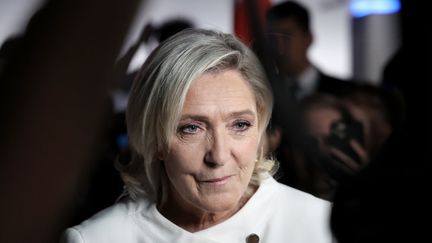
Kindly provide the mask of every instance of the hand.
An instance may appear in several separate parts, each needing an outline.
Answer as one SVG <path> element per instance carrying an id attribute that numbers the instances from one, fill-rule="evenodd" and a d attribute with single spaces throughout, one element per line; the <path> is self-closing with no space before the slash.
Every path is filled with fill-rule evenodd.
<path id="1" fill-rule="evenodd" d="M 334 147 L 330 146 L 328 146 L 328 152 L 331 157 L 334 158 L 335 164 L 341 166 L 337 166 L 341 169 L 350 174 L 354 174 L 355 173 L 365 166 L 369 161 L 369 157 L 367 152 L 365 148 L 358 142 L 354 139 L 351 139 L 349 143 L 350 143 L 350 145 L 354 151 L 359 156 L 359 160 L 355 160 L 340 150 Z"/>

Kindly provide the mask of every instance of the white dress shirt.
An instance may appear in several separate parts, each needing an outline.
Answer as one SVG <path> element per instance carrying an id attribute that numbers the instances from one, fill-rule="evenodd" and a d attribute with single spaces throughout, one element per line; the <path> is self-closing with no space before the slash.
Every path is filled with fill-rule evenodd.
<path id="1" fill-rule="evenodd" d="M 298 78 L 298 85 L 299 87 L 296 96 L 297 99 L 301 99 L 305 97 L 309 96 L 314 93 L 315 93 L 318 87 L 318 80 L 319 74 L 318 70 L 314 67 L 310 65 Z"/>

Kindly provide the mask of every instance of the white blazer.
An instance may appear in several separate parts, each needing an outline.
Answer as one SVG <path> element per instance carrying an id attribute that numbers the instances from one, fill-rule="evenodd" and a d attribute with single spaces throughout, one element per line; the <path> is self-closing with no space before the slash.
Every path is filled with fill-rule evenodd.
<path id="1" fill-rule="evenodd" d="M 259 237 L 259 242 L 278 243 L 327 243 L 332 242 L 329 224 L 330 203 L 303 192 L 276 182 L 273 178 L 269 177 L 263 181 L 259 188 L 242 209 L 230 218 L 219 224 L 198 232 L 192 233 L 180 228 L 160 214 L 155 204 L 145 199 L 137 201 L 129 201 L 118 203 L 104 210 L 77 226 L 68 228 L 63 235 L 62 242 L 71 243 L 145 243 L 149 242 L 162 243 L 166 242 L 187 243 L 199 242 L 204 243 L 246 243 L 246 238 L 254 234 Z"/>

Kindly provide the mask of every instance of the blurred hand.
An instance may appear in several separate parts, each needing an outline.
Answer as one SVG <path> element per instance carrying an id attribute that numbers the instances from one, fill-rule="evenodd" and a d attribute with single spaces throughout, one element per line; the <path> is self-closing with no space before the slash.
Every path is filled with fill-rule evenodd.
<path id="1" fill-rule="evenodd" d="M 330 146 L 328 146 L 328 152 L 335 162 L 335 165 L 339 165 L 338 167 L 346 172 L 350 174 L 354 174 L 355 173 L 364 167 L 369 161 L 369 157 L 367 152 L 365 148 L 358 142 L 354 139 L 350 139 L 350 145 L 359 157 L 359 160 L 355 160 L 340 150 L 334 147 Z"/>

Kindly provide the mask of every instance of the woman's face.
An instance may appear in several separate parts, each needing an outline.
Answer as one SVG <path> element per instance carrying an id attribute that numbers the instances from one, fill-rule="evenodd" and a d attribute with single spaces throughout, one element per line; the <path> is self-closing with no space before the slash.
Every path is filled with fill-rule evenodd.
<path id="1" fill-rule="evenodd" d="M 177 209 L 195 213 L 224 213 L 238 210 L 239 204 L 249 184 L 257 156 L 260 136 L 258 126 L 258 117 L 255 98 L 251 89 L 238 71 L 228 70 L 217 73 L 207 73 L 195 80 L 188 91 L 176 133 L 173 139 L 168 152 L 162 156 L 170 186 L 168 197 L 169 203 Z"/>

